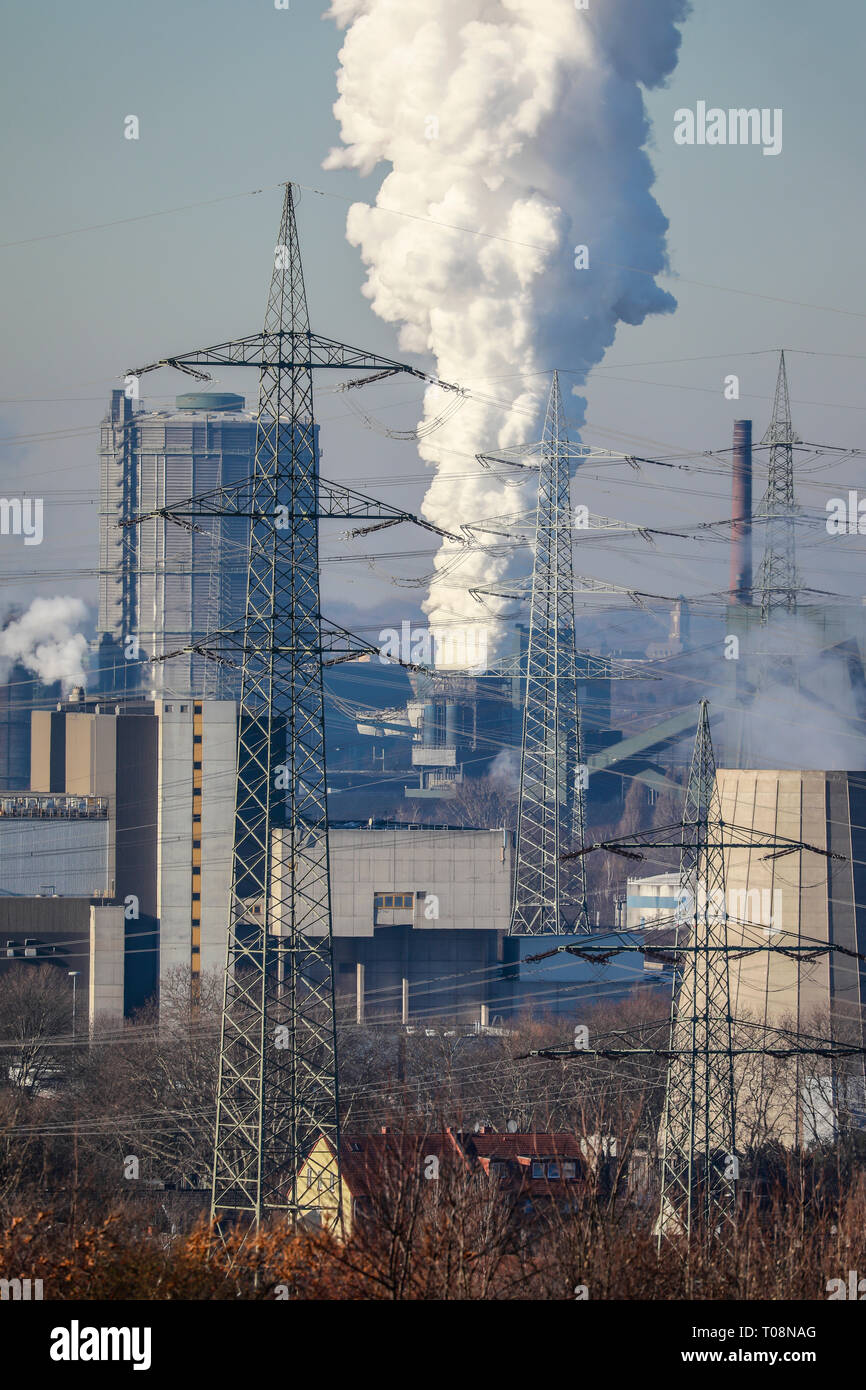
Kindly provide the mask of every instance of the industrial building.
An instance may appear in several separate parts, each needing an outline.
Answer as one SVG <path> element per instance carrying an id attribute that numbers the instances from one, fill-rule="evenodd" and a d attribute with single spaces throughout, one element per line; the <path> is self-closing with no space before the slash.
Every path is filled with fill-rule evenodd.
<path id="1" fill-rule="evenodd" d="M 0 796 L 0 897 L 62 896 L 111 899 L 114 895 L 114 838 L 107 797 L 15 793 Z"/>
<path id="2" fill-rule="evenodd" d="M 729 915 L 744 918 L 750 927 L 732 929 L 748 939 L 756 932 L 780 945 L 795 941 L 836 944 L 852 953 L 864 952 L 866 945 L 866 901 L 863 864 L 866 845 L 866 774 L 845 772 L 719 769 L 717 776 L 723 818 L 728 824 L 807 843 L 841 857 L 833 860 L 805 851 L 775 859 L 761 849 L 729 849 L 725 862 Z M 772 1023 L 792 1014 L 801 1019 L 818 1008 L 831 1012 L 836 1023 L 860 1022 L 866 972 L 854 954 L 848 957 L 823 955 L 798 974 L 797 963 L 782 956 L 744 958 L 732 963 L 732 997 L 735 1003 Z"/>
<path id="3" fill-rule="evenodd" d="M 134 525 L 123 525 L 137 515 L 168 508 L 192 496 L 243 483 L 253 472 L 257 418 L 245 410 L 243 396 L 232 393 L 193 392 L 177 396 L 175 411 L 138 411 L 122 390 L 115 390 L 100 430 L 100 563 L 98 637 L 93 649 L 101 694 L 140 693 L 144 696 L 238 697 L 237 674 L 196 653 L 185 652 L 151 666 L 151 659 L 184 648 L 220 628 L 241 626 L 246 595 L 249 519 L 227 516 L 202 517 L 193 528 L 179 526 L 164 516 L 155 516 Z"/>
<path id="4" fill-rule="evenodd" d="M 718 769 L 716 777 L 722 821 L 739 841 L 748 842 L 754 832 L 760 837 L 754 847 L 725 850 L 725 888 L 730 995 L 735 1047 L 780 1046 L 786 1033 L 829 1037 L 862 1046 L 866 975 L 866 917 L 866 774 L 855 771 Z M 765 1059 L 754 1062 L 738 1060 L 740 1118 L 744 1134 L 759 1119 L 787 1144 L 808 1142 L 831 1133 L 841 1108 L 866 1120 L 863 1058 L 836 1071 L 828 1064 L 806 1071 L 806 1060 L 770 1071 Z M 647 943 L 663 945 L 675 939 L 675 919 L 690 923 L 695 904 L 681 901 L 679 871 L 627 880 L 626 925 Z M 816 847 L 776 856 L 766 848 L 775 838 Z M 815 958 L 804 960 L 783 951 L 815 945 Z M 737 946 L 772 948 L 738 955 Z M 659 963 L 648 960 L 646 970 L 661 970 Z"/>
<path id="5" fill-rule="evenodd" d="M 0 792 L 17 791 L 30 785 L 30 750 L 31 740 L 30 717 L 34 709 L 52 707 L 61 697 L 60 683 L 45 684 L 17 661 L 8 672 L 6 679 L 0 683 Z M 15 615 L 7 614 L 7 625 Z"/>
<path id="6" fill-rule="evenodd" d="M 3 897 L 0 902 L 0 975 L 8 971 L 48 965 L 60 972 L 70 991 L 75 993 L 76 1017 L 84 1031 L 108 1022 L 117 1022 L 124 1017 L 125 924 L 123 906 L 95 904 L 85 897 Z"/>
<path id="7" fill-rule="evenodd" d="M 203 970 L 222 970 L 231 864 L 236 758 L 237 718 L 235 702 L 191 699 L 109 704 L 80 699 L 33 715 L 32 794 L 12 800 L 22 805 L 18 820 L 30 809 L 31 844 L 52 852 L 34 868 L 0 865 L 0 892 L 40 891 L 49 885 L 57 895 L 74 895 L 87 885 L 87 891 L 123 904 L 128 942 L 126 969 L 126 1012 L 142 1004 L 176 966 L 190 970 L 194 981 Z M 0 835 L 15 836 L 0 818 Z M 78 845 L 78 853 L 64 853 L 68 843 Z M 76 807 L 89 806 L 89 820 Z M 69 807 L 65 819 L 56 809 Z"/>
<path id="8" fill-rule="evenodd" d="M 510 919 L 512 836 L 503 830 L 477 830 L 392 823 L 382 827 L 332 824 L 329 835 L 335 975 L 338 994 L 353 996 L 364 1021 L 444 1017 L 478 1020 L 491 999 L 501 996 L 503 938 Z M 277 830 L 277 862 L 282 852 L 283 834 Z M 279 903 L 274 914 L 279 931 Z"/>

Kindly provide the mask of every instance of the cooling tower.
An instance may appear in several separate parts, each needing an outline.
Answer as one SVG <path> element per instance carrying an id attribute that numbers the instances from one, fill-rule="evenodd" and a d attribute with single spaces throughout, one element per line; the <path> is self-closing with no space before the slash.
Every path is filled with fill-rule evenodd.
<path id="1" fill-rule="evenodd" d="M 815 946 L 832 945 L 840 948 L 806 961 L 766 952 L 730 958 L 731 1005 L 734 1019 L 751 1021 L 752 1026 L 738 1025 L 735 1046 L 789 1046 L 793 1043 L 775 1031 L 793 1027 L 802 1035 L 863 1043 L 864 964 L 853 953 L 866 953 L 866 776 L 863 772 L 718 769 L 717 782 L 728 839 L 749 839 L 736 834 L 736 828 L 801 842 L 842 857 L 831 859 L 809 850 L 798 850 L 770 859 L 768 848 L 729 849 L 725 855 L 729 945 Z M 761 1113 L 778 1138 L 789 1144 L 830 1136 L 842 1111 L 863 1124 L 863 1058 L 841 1064 L 803 1056 L 792 1061 L 758 1057 L 739 1064 L 739 1147 L 749 1140 L 751 1124 L 757 1139 Z"/>

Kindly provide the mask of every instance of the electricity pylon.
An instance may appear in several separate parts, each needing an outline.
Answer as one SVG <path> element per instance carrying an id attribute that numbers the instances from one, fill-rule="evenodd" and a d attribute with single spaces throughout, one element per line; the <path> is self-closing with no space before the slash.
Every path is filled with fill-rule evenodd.
<path id="1" fill-rule="evenodd" d="M 561 934 L 589 930 L 584 859 L 563 863 L 563 854 L 584 841 L 586 779 L 582 759 L 574 611 L 573 533 L 570 494 L 570 453 L 559 389 L 558 374 L 554 372 L 539 451 L 535 541 L 525 685 L 513 903 L 509 932 L 515 935 Z"/>
<path id="2" fill-rule="evenodd" d="M 660 1211 L 656 1229 L 660 1249 L 666 1238 L 687 1257 L 695 1242 L 724 1244 L 734 1229 L 739 1164 L 736 1149 L 735 1058 L 820 1056 L 833 1059 L 865 1055 L 866 1048 L 807 1037 L 776 1028 L 768 1044 L 765 1024 L 733 1018 L 730 998 L 728 925 L 752 926 L 727 914 L 724 857 L 730 851 L 763 850 L 766 858 L 782 857 L 795 851 L 812 853 L 831 861 L 845 857 L 813 844 L 722 821 L 707 702 L 701 700 L 695 744 L 681 820 L 664 826 L 580 847 L 568 859 L 600 850 L 641 861 L 645 850 L 679 850 L 681 858 L 677 909 L 670 922 L 659 916 L 652 925 L 660 931 L 676 926 L 675 944 L 659 946 L 633 942 L 633 931 L 622 932 L 617 943 L 570 942 L 527 959 L 535 963 L 562 952 L 603 966 L 616 955 L 638 952 L 657 963 L 674 966 L 671 1012 L 666 1047 L 654 1041 L 660 1027 L 654 1022 L 646 1025 L 649 1037 L 621 1047 L 622 1030 L 600 1035 L 591 1047 L 537 1049 L 529 1057 L 639 1063 L 657 1057 L 669 1060 L 661 1134 L 663 1149 Z M 807 941 L 791 945 L 736 943 L 737 957 L 777 953 L 806 964 L 841 947 Z"/>
<path id="3" fill-rule="evenodd" d="M 796 563 L 793 446 L 801 442 L 793 430 L 784 351 L 781 351 L 772 417 L 761 443 L 769 446 L 767 489 L 755 516 L 766 520 L 764 553 L 756 586 L 761 594 L 761 623 L 765 626 L 776 612 L 795 613 L 797 605 L 798 574 Z"/>
<path id="4" fill-rule="evenodd" d="M 674 975 L 670 1029 L 670 1052 L 664 1110 L 661 1203 L 657 1237 L 684 1235 L 689 1241 L 696 1224 L 707 1237 L 724 1235 L 734 1222 L 736 1185 L 734 1056 L 728 961 L 727 916 L 722 819 L 706 701 L 702 701 L 684 805 L 677 921 L 688 929 L 688 942 Z"/>
<path id="5" fill-rule="evenodd" d="M 158 514 L 187 527 L 206 516 L 245 517 L 250 523 L 248 591 L 242 632 L 221 629 L 193 648 L 211 659 L 242 669 L 233 864 L 220 1051 L 212 1190 L 212 1217 L 253 1219 L 276 1210 L 296 1220 L 320 1209 L 322 1184 L 333 1182 L 327 1157 L 302 1190 L 298 1171 L 322 1135 L 339 1157 L 339 1126 L 326 793 L 322 666 L 376 650 L 320 616 L 318 526 L 321 517 L 418 522 L 411 515 L 319 478 L 313 399 L 313 369 L 365 369 L 384 375 L 402 371 L 431 380 L 415 368 L 311 333 L 291 185 L 287 184 L 263 332 L 184 353 L 133 370 L 133 376 L 169 365 L 205 380 L 208 366 L 257 367 L 259 384 L 254 471 L 249 480 L 163 509 Z"/>

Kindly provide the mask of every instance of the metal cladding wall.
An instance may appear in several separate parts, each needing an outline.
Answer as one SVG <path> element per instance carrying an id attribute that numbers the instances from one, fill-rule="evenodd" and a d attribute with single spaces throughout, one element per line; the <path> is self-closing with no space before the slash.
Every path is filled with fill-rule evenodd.
<path id="1" fill-rule="evenodd" d="M 246 604 L 249 522 L 245 518 L 202 517 L 193 531 L 159 517 L 125 529 L 118 524 L 125 518 L 180 503 L 193 496 L 242 482 L 254 472 L 256 416 L 241 409 L 224 407 L 242 398 L 226 395 L 193 394 L 179 397 L 175 412 L 132 412 L 122 393 L 114 391 L 110 410 L 102 425 L 100 542 L 101 570 L 98 628 L 123 650 L 127 638 L 138 638 L 140 657 L 114 662 L 112 679 L 117 686 L 129 666 L 130 689 L 140 688 L 168 698 L 194 694 L 211 698 L 238 698 L 239 674 L 190 652 L 152 666 L 149 658 L 184 647 L 223 627 L 239 627 Z"/>
<path id="2" fill-rule="evenodd" d="M 114 887 L 110 874 L 112 825 L 107 817 L 83 819 L 0 817 L 0 896 L 35 896 L 42 894 L 66 897 L 112 897 Z"/>

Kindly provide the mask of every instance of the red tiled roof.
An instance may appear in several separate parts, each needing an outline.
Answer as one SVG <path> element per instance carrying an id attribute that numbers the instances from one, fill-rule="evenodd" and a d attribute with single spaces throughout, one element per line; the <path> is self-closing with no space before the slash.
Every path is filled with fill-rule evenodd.
<path id="1" fill-rule="evenodd" d="M 514 1160 L 521 1158 L 574 1159 L 580 1160 L 583 1156 L 579 1140 L 573 1135 L 566 1133 L 540 1133 L 518 1134 L 506 1133 L 474 1133 L 462 1136 L 464 1148 L 479 1158 L 498 1158 Z"/>
<path id="2" fill-rule="evenodd" d="M 441 1158 L 456 1151 L 448 1134 L 411 1135 L 392 1133 L 369 1135 L 347 1135 L 341 1139 L 340 1150 L 341 1176 L 353 1197 L 368 1193 L 371 1178 L 379 1177 L 386 1166 L 421 1165 L 428 1154 Z"/>
<path id="3" fill-rule="evenodd" d="M 420 1135 L 389 1133 L 347 1135 L 341 1139 L 341 1166 L 342 1178 L 352 1196 L 362 1196 L 369 1192 L 371 1185 L 388 1166 L 422 1165 L 427 1156 L 461 1159 L 472 1165 L 476 1162 L 489 1173 L 491 1160 L 499 1160 L 526 1170 L 525 1185 L 527 1190 L 548 1190 L 548 1179 L 530 1179 L 532 1160 L 577 1160 L 579 1174 L 583 1171 L 585 1160 L 576 1136 L 565 1133 L 466 1133 L 447 1130 L 443 1133 Z"/>

